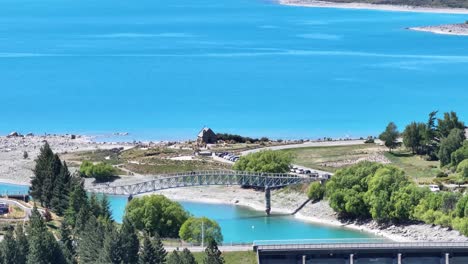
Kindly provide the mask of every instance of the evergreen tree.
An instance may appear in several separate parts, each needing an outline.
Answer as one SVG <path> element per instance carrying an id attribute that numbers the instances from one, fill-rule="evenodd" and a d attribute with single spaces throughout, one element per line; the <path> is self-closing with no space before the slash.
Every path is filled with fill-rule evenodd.
<path id="1" fill-rule="evenodd" d="M 155 241 L 154 244 L 154 248 L 156 255 L 156 263 L 161 264 L 165 263 L 166 261 L 167 253 L 161 240 L 159 236 L 157 236 Z"/>
<path id="2" fill-rule="evenodd" d="M 160 263 L 154 247 L 148 234 L 146 232 L 144 236 L 143 244 L 139 258 L 139 263 L 142 264 L 158 264 Z"/>
<path id="3" fill-rule="evenodd" d="M 403 133 L 403 142 L 406 147 L 407 148 L 411 149 L 413 154 L 420 153 L 422 152 L 422 148 L 424 144 L 424 140 L 426 132 L 426 125 L 422 123 L 419 123 L 413 122 L 407 126 L 406 127 Z"/>
<path id="4" fill-rule="evenodd" d="M 386 147 L 388 147 L 390 151 L 398 146 L 398 144 L 397 140 L 399 136 L 399 131 L 398 133 L 397 126 L 392 122 L 390 122 L 387 126 L 385 131 L 379 136 L 379 139 L 383 141 Z"/>
<path id="5" fill-rule="evenodd" d="M 444 113 L 444 118 L 442 119 L 438 119 L 437 133 L 439 138 L 440 139 L 448 137 L 450 133 L 453 129 L 457 129 L 464 130 L 465 127 L 463 122 L 459 121 L 458 117 L 456 113 L 452 111 L 452 112 L 448 113 Z"/>
<path id="6" fill-rule="evenodd" d="M 16 225 L 15 233 L 17 248 L 17 263 L 21 264 L 25 264 L 26 262 L 29 250 L 29 243 L 27 238 L 24 232 L 23 228 L 21 224 Z"/>
<path id="7" fill-rule="evenodd" d="M 18 249 L 17 244 L 13 236 L 13 231 L 12 229 L 8 229 L 0 245 L 1 254 L 2 258 L 2 263 L 16 264 L 20 263 L 18 261 Z"/>
<path id="8" fill-rule="evenodd" d="M 69 196 L 68 207 L 65 213 L 65 219 L 67 222 L 69 224 L 74 228 L 76 224 L 77 215 L 83 207 L 89 208 L 87 195 L 83 185 L 83 181 L 74 181 L 71 186 L 71 191 Z"/>
<path id="9" fill-rule="evenodd" d="M 186 248 L 184 248 L 180 255 L 179 253 L 181 264 L 197 264 L 197 260 L 196 262 L 194 255 Z"/>
<path id="10" fill-rule="evenodd" d="M 70 228 L 66 222 L 67 221 L 64 221 L 61 226 L 60 231 L 60 241 L 64 249 L 72 256 L 74 256 L 75 252 L 73 245 L 73 241 L 72 241 Z"/>
<path id="11" fill-rule="evenodd" d="M 54 155 L 47 141 L 40 149 L 40 153 L 37 158 L 35 167 L 33 170 L 33 176 L 31 180 L 31 184 L 30 193 L 33 198 L 41 202 L 41 205 L 43 205 L 43 199 L 42 201 L 43 193 L 43 189 L 45 179 L 49 177 L 53 173 L 51 164 L 53 163 Z"/>
<path id="12" fill-rule="evenodd" d="M 103 195 L 103 196 L 101 199 L 101 206 L 100 204 L 101 212 L 101 216 L 105 219 L 107 219 L 111 221 L 111 222 L 113 221 L 111 207 L 110 209 L 110 204 L 107 195 Z"/>
<path id="13" fill-rule="evenodd" d="M 42 219 L 40 214 L 36 207 L 34 207 L 30 218 L 30 224 L 28 233 L 29 247 L 29 251 L 26 264 L 38 264 L 61 263 L 65 263 L 61 250 L 57 242 L 52 234 L 48 231 L 46 226 Z"/>
<path id="14" fill-rule="evenodd" d="M 427 120 L 426 127 L 426 132 L 424 137 L 425 145 L 424 149 L 425 148 L 424 152 L 429 156 L 430 160 L 436 160 L 437 158 L 437 151 L 438 143 L 436 139 L 437 132 L 437 128 L 435 122 L 438 111 L 434 111 L 429 114 L 428 122 Z"/>
<path id="15" fill-rule="evenodd" d="M 90 210 L 93 215 L 97 218 L 102 215 L 101 207 L 100 203 L 96 194 L 94 193 L 92 193 L 89 199 Z"/>
<path id="16" fill-rule="evenodd" d="M 438 155 L 440 162 L 441 167 L 450 164 L 451 160 L 451 156 L 455 151 L 461 147 L 465 138 L 465 134 L 464 130 L 459 129 L 455 128 L 450 131 L 449 135 L 441 140 Z"/>
<path id="17" fill-rule="evenodd" d="M 103 248 L 102 253 L 99 260 L 99 263 L 108 263 L 117 264 L 124 263 L 122 257 L 124 254 L 119 234 L 113 225 L 111 225 L 107 228 L 105 228 L 105 236 L 103 244 Z"/>
<path id="18" fill-rule="evenodd" d="M 139 242 L 134 225 L 126 218 L 124 218 L 120 232 L 120 245 L 122 248 L 123 255 L 122 256 L 122 261 L 127 264 L 139 263 L 138 262 Z"/>
<path id="19" fill-rule="evenodd" d="M 205 258 L 203 262 L 205 264 L 224 264 L 224 259 L 221 252 L 218 248 L 217 244 L 215 240 L 210 240 L 208 246 L 205 250 L 205 254 L 206 254 Z"/>
<path id="20" fill-rule="evenodd" d="M 98 263 L 98 260 L 100 257 L 103 246 L 103 235 L 102 229 L 95 217 L 91 215 L 88 220 L 82 232 L 79 233 L 78 246 L 78 253 L 79 259 L 81 263 Z"/>
<path id="21" fill-rule="evenodd" d="M 61 161 L 57 154 L 54 154 L 52 161 L 51 159 L 50 167 L 51 165 L 50 170 L 49 172 L 44 179 L 42 189 L 42 193 L 41 200 L 47 208 L 51 208 L 51 201 L 53 197 L 54 190 L 54 186 L 56 181 L 56 179 L 60 173 L 61 168 L 62 166 Z"/>
<path id="22" fill-rule="evenodd" d="M 51 200 L 51 208 L 57 215 L 62 216 L 65 212 L 68 206 L 70 187 L 71 176 L 66 163 L 64 162 L 60 169 L 60 171 L 55 180 L 53 191 L 53 194 Z"/>
<path id="23" fill-rule="evenodd" d="M 181 259 L 179 255 L 178 251 L 174 250 L 168 257 L 167 262 L 165 263 L 170 264 L 181 264 Z"/>

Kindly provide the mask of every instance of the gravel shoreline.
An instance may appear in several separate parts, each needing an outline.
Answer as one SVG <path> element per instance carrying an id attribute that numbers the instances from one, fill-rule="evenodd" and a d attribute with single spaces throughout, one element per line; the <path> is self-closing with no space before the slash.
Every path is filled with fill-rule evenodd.
<path id="1" fill-rule="evenodd" d="M 377 4 L 361 3 L 357 2 L 349 3 L 343 3 L 333 2 L 314 0 L 278 0 L 278 3 L 283 5 L 311 7 L 330 8 L 357 9 L 362 9 L 377 10 L 386 11 L 409 12 L 438 13 L 451 14 L 468 14 L 468 9 L 458 8 L 429 7 L 424 7 L 404 5 L 397 5 Z"/>
<path id="2" fill-rule="evenodd" d="M 465 24 L 452 24 L 433 26 L 413 27 L 407 28 L 410 30 L 426 32 L 428 32 L 436 34 L 453 35 L 462 36 L 468 36 L 468 24 L 464 23 Z"/>

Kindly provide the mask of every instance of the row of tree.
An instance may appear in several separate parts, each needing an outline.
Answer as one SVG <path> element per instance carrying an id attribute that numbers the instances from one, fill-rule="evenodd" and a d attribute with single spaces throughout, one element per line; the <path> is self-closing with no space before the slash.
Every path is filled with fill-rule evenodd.
<path id="1" fill-rule="evenodd" d="M 245 143 L 250 142 L 248 143 L 266 142 L 270 141 L 268 137 L 256 138 L 246 137 L 235 134 L 221 133 L 217 133 L 216 136 L 217 140 L 222 140 L 228 142 L 241 143 Z"/>
<path id="2" fill-rule="evenodd" d="M 406 126 L 404 132 L 400 134 L 396 125 L 392 122 L 388 124 L 385 130 L 379 137 L 390 150 L 390 151 L 398 146 L 398 139 L 401 135 L 403 139 L 403 144 L 415 154 L 422 155 L 426 155 L 431 160 L 440 160 L 441 167 L 453 163 L 452 154 L 462 147 L 465 137 L 465 124 L 460 120 L 455 112 L 444 113 L 443 119 L 436 119 L 437 111 L 430 112 L 427 122 L 412 122 Z M 456 167 L 459 162 L 451 165 Z M 456 158 L 460 159 L 460 155 Z"/>
<path id="3" fill-rule="evenodd" d="M 456 229 L 468 236 L 468 198 L 458 193 L 445 192 L 433 193 L 427 188 L 417 186 L 407 177 L 401 169 L 390 165 L 368 162 L 362 162 L 350 167 L 338 170 L 334 176 L 327 182 L 325 194 L 329 201 L 331 207 L 343 217 L 348 218 L 371 218 L 379 222 L 404 222 L 412 220 L 423 221 L 427 223 L 440 225 Z M 319 198 L 313 192 L 320 192 L 321 187 L 314 183 L 310 187 L 310 198 Z"/>

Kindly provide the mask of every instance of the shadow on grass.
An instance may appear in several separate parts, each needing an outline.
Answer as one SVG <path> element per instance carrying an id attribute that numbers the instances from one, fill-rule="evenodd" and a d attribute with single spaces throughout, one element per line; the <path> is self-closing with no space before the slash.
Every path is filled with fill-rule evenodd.
<path id="1" fill-rule="evenodd" d="M 402 153 L 396 152 L 388 152 L 389 155 L 396 157 L 410 157 L 414 156 L 413 154 L 406 152 Z"/>

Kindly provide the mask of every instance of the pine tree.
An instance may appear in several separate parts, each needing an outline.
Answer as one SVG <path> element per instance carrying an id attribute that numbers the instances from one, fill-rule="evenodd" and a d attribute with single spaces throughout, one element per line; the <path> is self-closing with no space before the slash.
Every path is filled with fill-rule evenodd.
<path id="1" fill-rule="evenodd" d="M 111 221 L 111 222 L 113 221 L 111 207 L 110 209 L 110 204 L 107 195 L 103 195 L 102 199 L 101 200 L 101 206 L 100 204 L 101 212 L 101 216 L 105 219 L 107 219 Z"/>
<path id="2" fill-rule="evenodd" d="M 224 264 L 224 259 L 223 259 L 221 251 L 218 248 L 217 244 L 215 240 L 211 239 L 209 242 L 208 246 L 205 250 L 205 254 L 206 254 L 204 261 L 204 264 Z"/>
<path id="3" fill-rule="evenodd" d="M 71 184 L 71 191 L 69 196 L 68 207 L 65 213 L 65 219 L 69 225 L 71 225 L 73 229 L 76 224 L 76 220 L 77 216 L 81 209 L 85 207 L 89 207 L 86 192 L 83 185 L 83 181 L 74 181 Z"/>
<path id="4" fill-rule="evenodd" d="M 78 246 L 78 253 L 79 259 L 81 263 L 97 263 L 100 257 L 103 246 L 103 234 L 102 229 L 95 217 L 91 215 L 88 220 L 82 232 L 79 233 Z"/>
<path id="5" fill-rule="evenodd" d="M 75 251 L 73 245 L 73 241 L 72 241 L 70 228 L 66 222 L 67 221 L 64 221 L 61 226 L 60 231 L 60 241 L 63 247 L 69 254 L 69 255 L 73 256 L 75 255 Z"/>
<path id="6" fill-rule="evenodd" d="M 139 258 L 139 263 L 142 264 L 159 264 L 157 255 L 154 247 L 148 234 L 145 233 L 144 237 L 143 244 Z"/>
<path id="7" fill-rule="evenodd" d="M 181 264 L 197 264 L 197 260 L 196 262 L 194 255 L 186 248 L 184 248 L 180 255 L 179 253 Z"/>
<path id="8" fill-rule="evenodd" d="M 13 236 L 13 231 L 12 229 L 8 229 L 0 245 L 0 249 L 2 253 L 1 255 L 2 257 L 2 263 L 5 263 L 18 264 L 18 251 L 17 244 Z"/>
<path id="9" fill-rule="evenodd" d="M 43 205 L 42 196 L 43 198 L 43 190 L 44 180 L 52 174 L 52 169 L 51 165 L 53 161 L 54 155 L 47 141 L 40 149 L 40 153 L 36 160 L 36 164 L 33 170 L 33 176 L 31 180 L 31 184 L 30 193 L 33 198 L 41 202 L 41 205 Z"/>
<path id="10" fill-rule="evenodd" d="M 127 264 L 138 263 L 139 242 L 134 225 L 126 218 L 124 218 L 120 232 L 120 240 L 123 253 L 122 261 Z"/>
<path id="11" fill-rule="evenodd" d="M 71 175 L 69 171 L 66 163 L 64 162 L 60 169 L 59 173 L 55 179 L 52 198 L 51 199 L 51 208 L 57 215 L 62 216 L 65 212 L 68 206 L 70 187 Z"/>
<path id="12" fill-rule="evenodd" d="M 16 239 L 18 256 L 17 259 L 17 263 L 21 264 L 25 264 L 26 262 L 29 250 L 29 245 L 28 240 L 24 232 L 23 228 L 21 224 L 16 225 L 15 234 Z"/>
<path id="13" fill-rule="evenodd" d="M 89 199 L 90 209 L 91 213 L 97 218 L 102 214 L 101 210 L 101 206 L 99 201 L 95 193 L 92 193 Z"/>
<path id="14" fill-rule="evenodd" d="M 114 225 L 110 225 L 109 227 L 105 228 L 105 236 L 103 244 L 103 248 L 102 253 L 99 260 L 99 263 L 108 263 L 117 264 L 124 263 L 122 257 L 124 254 L 121 244 L 119 233 L 115 229 Z"/>
<path id="15" fill-rule="evenodd" d="M 166 262 L 166 259 L 167 253 L 161 240 L 158 235 L 154 243 L 154 248 L 156 255 L 156 263 L 161 264 Z"/>
<path id="16" fill-rule="evenodd" d="M 39 212 L 36 207 L 34 207 L 30 219 L 30 224 L 28 233 L 29 247 L 29 251 L 26 264 L 40 264 L 59 263 L 63 263 L 65 262 L 60 248 L 52 233 L 49 232 L 43 221 Z"/>
<path id="17" fill-rule="evenodd" d="M 179 255 L 178 251 L 174 250 L 168 257 L 166 264 L 181 264 L 181 259 Z"/>

